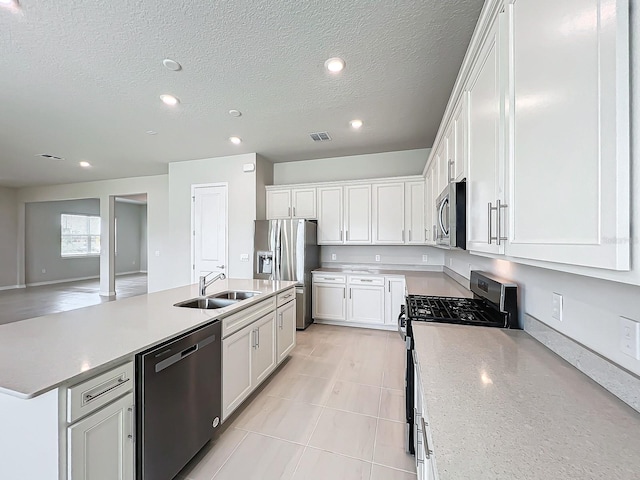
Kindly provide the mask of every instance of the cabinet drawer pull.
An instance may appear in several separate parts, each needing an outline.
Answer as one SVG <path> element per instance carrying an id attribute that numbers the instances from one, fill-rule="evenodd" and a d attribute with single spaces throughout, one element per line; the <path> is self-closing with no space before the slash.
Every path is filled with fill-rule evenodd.
<path id="1" fill-rule="evenodd" d="M 286 295 L 282 298 L 289 298 L 294 295 L 291 293 Z"/>
<path id="2" fill-rule="evenodd" d="M 360 279 L 361 282 L 373 282 L 373 280 L 371 279 Z"/>
<path id="3" fill-rule="evenodd" d="M 84 400 L 83 402 L 85 405 L 89 403 L 107 393 L 127 383 L 130 379 L 128 378 L 118 377 L 116 383 L 106 388 L 98 393 L 93 394 L 91 393 L 86 393 L 84 396 Z"/>
<path id="4" fill-rule="evenodd" d="M 429 444 L 428 443 L 426 425 L 423 417 L 421 417 L 422 432 L 423 443 L 425 451 L 425 457 L 426 459 L 430 459 L 430 454 L 431 456 L 432 452 L 429 448 Z"/>

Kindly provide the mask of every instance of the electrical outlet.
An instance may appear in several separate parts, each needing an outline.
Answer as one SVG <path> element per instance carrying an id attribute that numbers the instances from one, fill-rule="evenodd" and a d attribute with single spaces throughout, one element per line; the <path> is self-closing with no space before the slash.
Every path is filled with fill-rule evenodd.
<path id="1" fill-rule="evenodd" d="M 553 293 L 552 306 L 552 318 L 553 318 L 559 321 L 563 321 L 563 296 L 557 293 Z"/>
<path id="2" fill-rule="evenodd" d="M 331 255 L 331 260 L 333 261 L 337 260 L 337 254 L 333 253 Z"/>
<path id="3" fill-rule="evenodd" d="M 428 255 L 424 254 L 422 256 L 422 262 L 426 263 L 427 261 L 428 263 Z"/>
<path id="4" fill-rule="evenodd" d="M 247 262 L 249 261 L 249 254 L 241 254 L 240 257 L 240 261 Z"/>
<path id="5" fill-rule="evenodd" d="M 46 274 L 46 269 L 44 268 L 41 270 L 42 274 Z"/>
<path id="6" fill-rule="evenodd" d="M 376 262 L 380 262 L 380 255 L 375 255 L 375 260 Z"/>
<path id="7" fill-rule="evenodd" d="M 160 256 L 160 250 L 156 250 L 155 252 L 155 256 L 158 257 Z"/>
<path id="8" fill-rule="evenodd" d="M 624 353 L 640 361 L 640 323 L 624 317 L 620 317 L 619 332 L 620 350 Z"/>

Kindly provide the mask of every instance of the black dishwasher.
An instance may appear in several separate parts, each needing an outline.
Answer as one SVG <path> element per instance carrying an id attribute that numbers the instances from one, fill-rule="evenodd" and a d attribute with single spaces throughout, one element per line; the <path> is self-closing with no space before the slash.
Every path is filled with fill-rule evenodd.
<path id="1" fill-rule="evenodd" d="M 137 421 L 136 462 L 137 480 L 171 480 L 215 434 L 220 423 L 221 405 L 221 321 L 215 322 L 181 336 L 136 356 L 137 385 L 136 389 Z"/>

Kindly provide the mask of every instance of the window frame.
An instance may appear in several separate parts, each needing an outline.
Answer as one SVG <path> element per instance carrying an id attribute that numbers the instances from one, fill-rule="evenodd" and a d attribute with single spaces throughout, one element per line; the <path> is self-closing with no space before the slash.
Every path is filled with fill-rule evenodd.
<path id="1" fill-rule="evenodd" d="M 59 250 L 61 259 L 86 258 L 94 258 L 100 256 L 100 250 L 96 253 L 88 251 L 83 253 L 63 253 L 63 246 L 64 244 L 63 239 L 66 237 L 86 237 L 87 241 L 87 248 L 90 248 L 92 238 L 96 238 L 101 239 L 101 234 L 95 235 L 90 233 L 91 231 L 90 226 L 91 218 L 96 218 L 101 219 L 100 215 L 79 213 L 60 213 L 60 248 Z M 86 217 L 87 234 L 67 234 L 63 233 L 63 216 L 82 217 Z"/>

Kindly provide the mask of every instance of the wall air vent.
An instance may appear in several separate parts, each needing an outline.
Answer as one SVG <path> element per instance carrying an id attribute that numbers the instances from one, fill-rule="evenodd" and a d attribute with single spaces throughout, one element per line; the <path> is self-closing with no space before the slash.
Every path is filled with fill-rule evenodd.
<path id="1" fill-rule="evenodd" d="M 331 141 L 331 138 L 327 132 L 317 132 L 315 133 L 310 133 L 310 136 L 314 142 Z"/>
<path id="2" fill-rule="evenodd" d="M 61 157 L 49 154 L 38 154 L 36 156 L 48 159 L 55 160 L 63 160 L 63 157 Z"/>

